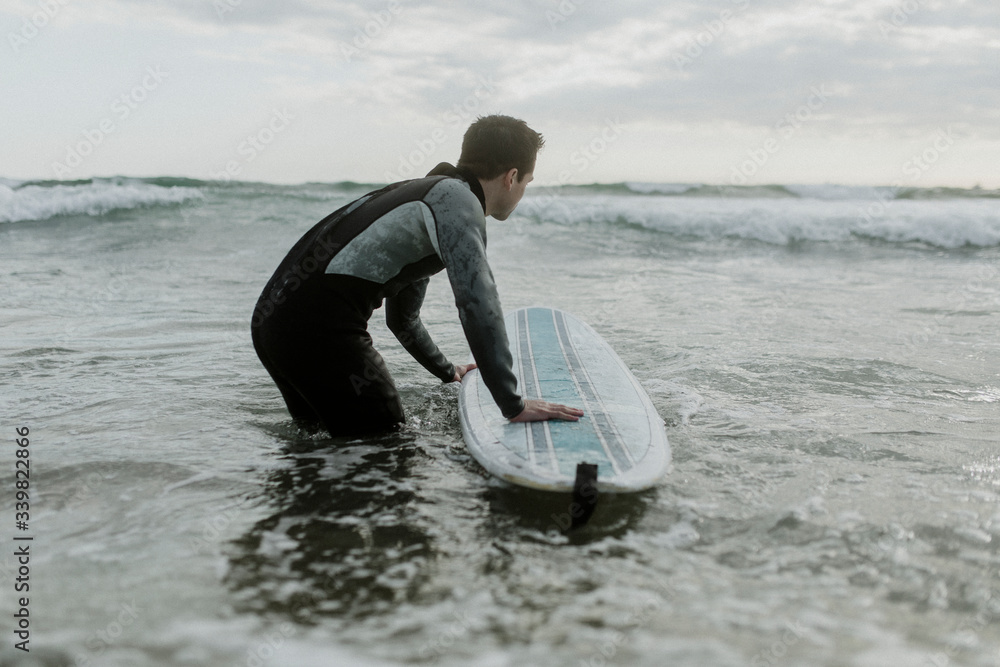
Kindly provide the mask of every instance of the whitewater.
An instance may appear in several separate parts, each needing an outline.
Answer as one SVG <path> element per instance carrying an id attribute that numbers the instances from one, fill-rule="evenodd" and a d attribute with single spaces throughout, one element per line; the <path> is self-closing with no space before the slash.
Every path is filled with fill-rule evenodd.
<path id="1" fill-rule="evenodd" d="M 559 527 L 570 498 L 507 486 L 484 473 L 464 448 L 457 412 L 457 387 L 429 376 L 393 339 L 377 310 L 370 330 L 400 389 L 408 420 L 401 433 L 356 441 L 298 429 L 252 349 L 249 324 L 257 294 L 288 249 L 316 220 L 378 185 L 312 182 L 298 185 L 118 177 L 65 182 L 0 179 L 0 418 L 5 438 L 0 569 L 1 665 L 471 665 L 892 666 L 1000 665 L 1000 205 L 994 190 L 803 185 L 731 186 L 649 183 L 531 187 L 509 221 L 488 221 L 488 252 L 505 310 L 540 304 L 569 311 L 592 325 L 628 364 L 666 422 L 675 461 L 663 484 L 641 495 L 605 497 L 587 528 L 567 535 Z M 469 356 L 447 280 L 433 278 L 421 317 L 443 352 L 458 362 Z M 19 609 L 13 537 L 31 535 L 31 664 L 13 647 L 11 615 Z M 30 529 L 16 531 L 13 473 L 18 428 L 31 431 Z"/>

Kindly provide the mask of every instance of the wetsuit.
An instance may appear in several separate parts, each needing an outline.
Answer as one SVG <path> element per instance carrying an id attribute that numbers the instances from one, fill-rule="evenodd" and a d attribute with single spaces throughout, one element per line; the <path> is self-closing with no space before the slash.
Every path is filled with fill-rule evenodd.
<path id="1" fill-rule="evenodd" d="M 446 268 L 463 329 L 485 384 L 505 417 L 514 417 L 524 408 L 511 368 L 512 362 L 495 282 L 486 258 L 485 197 L 477 177 L 443 162 L 424 178 L 396 183 L 365 195 L 322 219 L 293 246 L 265 287 L 256 304 L 252 324 L 253 343 L 261 361 L 277 385 L 293 418 L 321 421 L 333 436 L 389 430 L 404 420 L 401 400 L 382 358 L 373 347 L 366 323 L 385 300 L 387 325 L 407 351 L 429 371 L 443 381 L 452 381 L 457 371 L 437 347 L 420 321 L 419 312 L 430 276 Z"/>

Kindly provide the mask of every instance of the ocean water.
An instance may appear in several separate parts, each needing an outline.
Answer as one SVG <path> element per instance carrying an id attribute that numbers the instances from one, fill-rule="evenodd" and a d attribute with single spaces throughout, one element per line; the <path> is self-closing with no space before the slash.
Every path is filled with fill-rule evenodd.
<path id="1" fill-rule="evenodd" d="M 604 497 L 587 528 L 561 533 L 570 498 L 506 486 L 486 475 L 464 449 L 457 413 L 457 388 L 430 377 L 394 342 L 377 310 L 371 331 L 400 388 L 409 423 L 399 434 L 357 441 L 297 429 L 250 346 L 249 322 L 256 296 L 287 249 L 314 222 L 370 187 L 352 183 L 296 185 L 117 178 L 67 183 L 0 181 L 0 414 L 4 437 L 0 574 L 0 665 L 223 666 L 415 665 L 846 666 L 1000 665 L 1000 204 L 997 191 L 793 186 L 737 188 L 645 183 L 533 189 L 508 222 L 489 221 L 489 252 L 505 308 L 544 304 L 574 312 L 604 336 L 644 385 L 665 422 L 674 453 L 672 470 L 659 487 L 639 495 Z M 432 280 L 422 317 L 443 350 L 458 362 L 469 355 L 446 281 Z M 13 614 L 17 612 L 15 536 L 30 536 L 30 655 L 14 649 Z M 30 517 L 28 531 L 15 530 L 14 472 L 17 428 L 30 432 Z"/>

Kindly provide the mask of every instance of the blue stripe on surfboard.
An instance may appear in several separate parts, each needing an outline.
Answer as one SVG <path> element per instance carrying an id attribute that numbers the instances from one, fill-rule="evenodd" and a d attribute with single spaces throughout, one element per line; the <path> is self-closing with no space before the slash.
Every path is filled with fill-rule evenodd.
<path id="1" fill-rule="evenodd" d="M 576 378 L 577 388 L 583 399 L 605 449 L 613 457 L 619 471 L 630 470 L 634 465 L 630 453 L 610 414 L 592 383 L 590 376 L 580 359 L 568 331 L 564 314 L 558 311 L 552 312 L 566 362 L 571 373 Z"/>
<path id="2" fill-rule="evenodd" d="M 527 318 L 522 310 L 518 314 L 517 327 L 521 375 L 522 393 L 525 398 L 537 398 L 541 396 L 536 377 L 533 358 L 533 348 Z M 556 468 L 550 445 L 551 439 L 547 425 L 543 422 L 527 422 L 525 426 L 529 458 L 535 466 Z"/>
<path id="3" fill-rule="evenodd" d="M 580 405 L 581 399 L 576 382 L 566 364 L 558 334 L 549 309 L 533 308 L 527 310 L 526 325 L 530 332 L 530 351 L 534 366 L 540 379 L 537 383 L 531 378 L 539 397 L 545 400 L 573 405 Z M 560 474 L 574 476 L 578 462 L 595 463 L 609 473 L 614 468 L 595 429 L 596 424 L 588 414 L 576 422 L 560 421 L 543 422 L 551 438 Z"/>

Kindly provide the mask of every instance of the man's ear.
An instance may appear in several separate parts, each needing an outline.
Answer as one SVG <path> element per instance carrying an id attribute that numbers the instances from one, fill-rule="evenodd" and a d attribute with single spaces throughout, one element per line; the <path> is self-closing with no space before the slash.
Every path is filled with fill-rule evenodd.
<path id="1" fill-rule="evenodd" d="M 516 166 L 506 172 L 504 180 L 504 187 L 508 192 L 512 189 L 514 181 L 518 173 Z"/>

